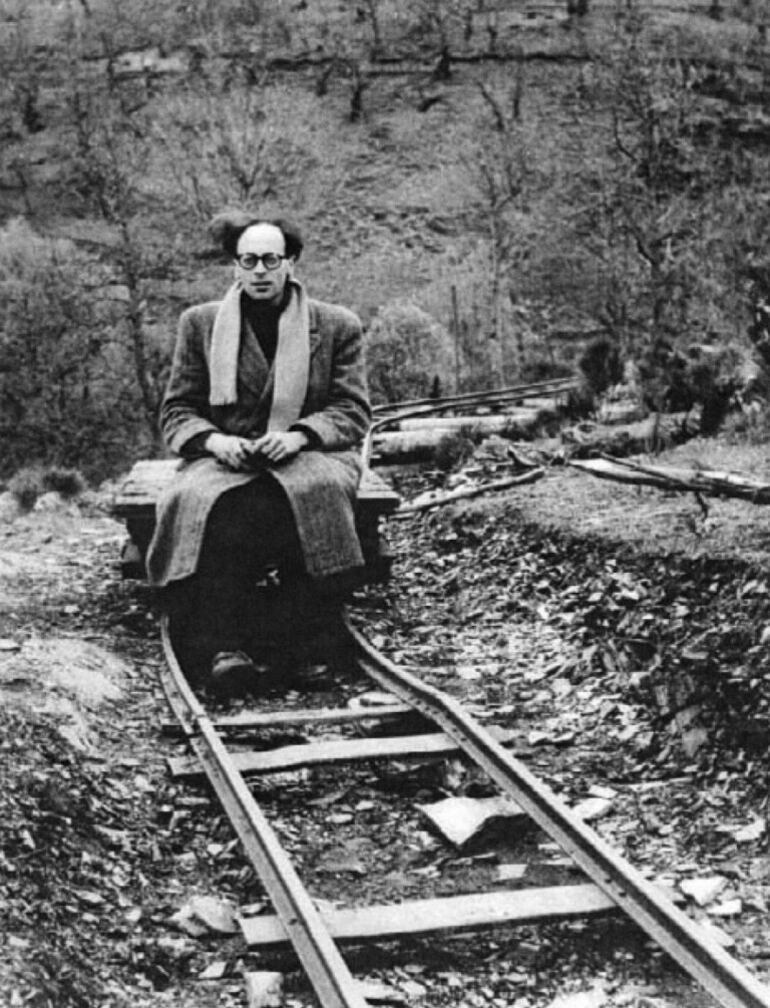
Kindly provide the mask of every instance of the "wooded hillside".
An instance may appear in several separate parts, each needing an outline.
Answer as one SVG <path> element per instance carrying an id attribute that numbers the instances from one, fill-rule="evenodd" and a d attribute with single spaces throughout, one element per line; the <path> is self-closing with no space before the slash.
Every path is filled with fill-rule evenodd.
<path id="1" fill-rule="evenodd" d="M 372 0 L 355 4 L 322 0 L 275 4 L 250 0 L 169 2 L 160 9 L 148 0 L 4 0 L 0 38 L 0 438 L 4 447 L 0 477 L 31 461 L 76 465 L 92 476 L 108 474 L 155 448 L 155 418 L 178 314 L 187 304 L 220 296 L 230 274 L 206 237 L 206 221 L 226 204 L 293 212 L 308 236 L 301 271 L 314 295 L 348 304 L 360 313 L 368 329 L 371 384 L 378 401 L 548 377 L 581 368 L 593 393 L 620 379 L 627 365 L 650 408 L 682 408 L 699 401 L 717 424 L 729 400 L 749 382 L 762 394 L 762 352 L 769 334 L 762 306 L 770 297 L 768 169 L 770 165 L 770 55 L 767 2 L 682 4 L 632 2 L 545 4 L 492 0 Z"/>

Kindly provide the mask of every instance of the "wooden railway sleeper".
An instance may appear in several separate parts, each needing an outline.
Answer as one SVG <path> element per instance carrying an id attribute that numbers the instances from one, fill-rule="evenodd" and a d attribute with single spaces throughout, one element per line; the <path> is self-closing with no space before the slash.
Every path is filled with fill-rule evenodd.
<path id="1" fill-rule="evenodd" d="M 248 944 L 270 947 L 290 940 L 324 1008 L 365 1003 L 334 942 L 398 936 L 457 927 L 478 927 L 606 912 L 614 907 L 624 911 L 726 1008 L 770 1008 L 770 992 L 617 854 L 453 700 L 394 665 L 373 649 L 346 617 L 346 626 L 363 672 L 399 700 L 426 716 L 507 794 L 572 857 L 594 883 L 427 901 L 411 901 L 399 906 L 319 913 L 239 772 L 237 758 L 227 752 L 215 726 L 186 683 L 171 646 L 167 625 L 162 629 L 168 667 L 163 679 L 167 697 L 277 911 L 278 918 L 258 918 L 241 922 Z M 377 740 L 395 752 L 402 739 Z M 312 744 L 304 755 L 312 763 Z M 376 745 L 366 758 L 377 758 Z"/>
<path id="2" fill-rule="evenodd" d="M 216 727 L 186 682 L 173 652 L 167 623 L 163 622 L 163 642 L 168 666 L 162 680 L 170 706 L 180 720 L 184 734 L 224 808 L 278 915 L 242 920 L 242 930 L 248 946 L 264 948 L 292 944 L 324 1008 L 342 1005 L 361 1006 L 360 992 L 334 942 L 400 937 L 438 931 L 500 926 L 607 913 L 614 906 L 596 886 L 585 884 L 459 896 L 319 914 L 275 835 L 244 782 L 235 757 L 226 751 Z M 290 711 L 283 715 L 287 723 L 306 720 L 310 713 Z M 252 715 L 249 721 L 278 723 L 281 715 Z M 350 720 L 350 712 L 330 712 L 334 719 Z M 377 717 L 377 707 L 357 714 Z M 403 737 L 396 737 L 382 741 L 403 745 Z M 404 705 L 390 705 L 390 712 L 403 712 Z M 318 712 L 320 722 L 328 720 L 327 712 Z"/>
<path id="3" fill-rule="evenodd" d="M 186 682 L 171 645 L 168 623 L 165 619 L 162 624 L 163 643 L 167 666 L 162 677 L 162 683 L 170 706 L 188 733 L 188 741 L 198 757 L 244 848 L 288 934 L 299 958 L 324 1008 L 366 1008 L 366 1002 L 327 930 L 315 906 L 274 833 L 237 769 L 202 706 Z"/>
<path id="4" fill-rule="evenodd" d="M 232 755 L 227 752 L 214 724 L 187 683 L 172 648 L 167 621 L 163 621 L 163 642 L 167 665 L 161 680 L 170 705 L 179 720 L 184 733 L 238 835 L 246 852 L 277 912 L 277 917 L 247 918 L 240 923 L 248 946 L 268 947 L 291 943 L 323 1007 L 363 1006 L 359 988 L 337 950 L 335 941 L 356 941 L 412 935 L 443 930 L 488 927 L 608 913 L 614 906 L 595 885 L 583 884 L 490 894 L 484 893 L 430 900 L 412 900 L 402 904 L 320 914 L 246 785 Z M 256 714 L 246 718 L 255 722 L 277 722 L 281 715 Z M 284 714 L 287 722 L 306 719 L 311 713 L 291 711 Z M 389 712 L 402 711 L 405 705 L 390 705 Z M 349 712 L 330 712 L 335 719 Z M 322 722 L 328 719 L 325 712 L 318 712 Z M 377 707 L 365 713 L 377 717 Z"/>
<path id="5" fill-rule="evenodd" d="M 483 769 L 502 791 L 512 797 L 560 846 L 613 901 L 726 1008 L 770 1008 L 770 991 L 621 857 L 593 830 L 574 815 L 561 800 L 497 742 L 456 701 L 396 666 L 373 648 L 346 617 L 346 626 L 355 647 L 360 667 L 383 688 L 404 702 L 413 703 L 449 735 L 479 768 Z"/>

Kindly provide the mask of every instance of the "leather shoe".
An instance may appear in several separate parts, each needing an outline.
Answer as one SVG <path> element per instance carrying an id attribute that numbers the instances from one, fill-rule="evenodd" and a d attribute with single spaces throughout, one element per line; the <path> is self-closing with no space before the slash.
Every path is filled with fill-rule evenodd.
<path id="1" fill-rule="evenodd" d="M 244 651 L 220 651 L 215 654 L 212 663 L 210 681 L 210 686 L 213 692 L 219 696 L 226 697 L 240 695 L 256 684 L 257 670 L 251 658 Z"/>

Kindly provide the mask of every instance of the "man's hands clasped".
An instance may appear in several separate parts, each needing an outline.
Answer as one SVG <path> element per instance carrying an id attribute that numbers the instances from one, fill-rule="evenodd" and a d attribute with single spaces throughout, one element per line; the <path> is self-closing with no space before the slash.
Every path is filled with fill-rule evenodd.
<path id="1" fill-rule="evenodd" d="M 288 461 L 301 451 L 309 442 L 307 435 L 300 431 L 273 431 L 254 439 L 242 438 L 237 436 L 218 433 L 211 433 L 205 443 L 206 450 L 216 457 L 220 463 L 235 471 L 248 471 L 257 468 L 261 463 L 278 464 Z"/>

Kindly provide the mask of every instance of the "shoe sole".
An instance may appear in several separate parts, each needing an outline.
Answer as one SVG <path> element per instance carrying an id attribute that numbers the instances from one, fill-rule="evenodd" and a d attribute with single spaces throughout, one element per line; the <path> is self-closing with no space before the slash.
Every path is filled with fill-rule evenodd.
<path id="1" fill-rule="evenodd" d="M 247 692 L 256 685 L 258 678 L 257 670 L 253 664 L 234 665 L 216 675 L 211 675 L 208 685 L 212 692 L 221 697 L 228 697 L 240 695 Z"/>

